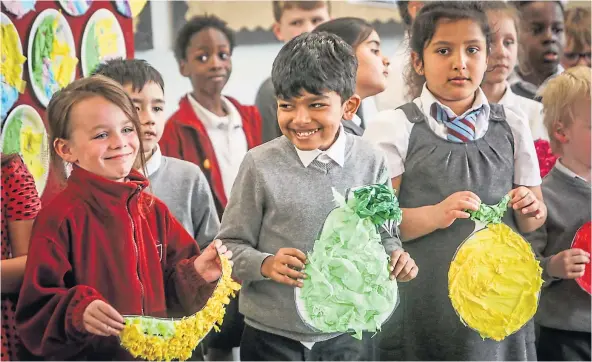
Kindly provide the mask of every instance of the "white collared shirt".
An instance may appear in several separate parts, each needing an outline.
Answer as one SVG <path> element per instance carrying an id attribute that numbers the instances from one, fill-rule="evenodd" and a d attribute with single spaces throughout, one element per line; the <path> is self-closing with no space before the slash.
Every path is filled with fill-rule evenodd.
<path id="1" fill-rule="evenodd" d="M 375 96 L 376 109 L 379 111 L 394 109 L 413 100 L 408 94 L 409 92 L 409 88 L 405 79 L 405 73 L 410 63 L 409 40 L 408 34 L 406 33 L 404 38 L 399 45 L 394 55 L 389 58 L 390 59 L 389 74 L 387 80 L 387 88 L 382 92 Z M 366 117 L 365 121 L 369 121 Z"/>
<path id="2" fill-rule="evenodd" d="M 526 121 L 532 133 L 533 140 L 543 139 L 544 140 L 549 141 L 548 134 L 543 123 L 543 107 L 541 103 L 516 94 L 512 91 L 508 82 L 507 84 L 506 91 L 498 103 L 511 110 Z"/>
<path id="3" fill-rule="evenodd" d="M 540 87 L 537 86 L 523 79 L 521 75 L 519 74 L 517 70 L 514 70 L 507 80 L 511 86 L 519 82 L 523 88 L 532 93 L 535 94 L 547 84 L 549 80 L 562 73 L 566 70 L 561 64 L 559 64 L 555 73 L 546 79 Z"/>
<path id="4" fill-rule="evenodd" d="M 409 121 L 401 109 L 390 109 L 379 113 L 375 119 L 368 126 L 363 137 L 376 145 L 384 151 L 387 158 L 387 164 L 391 178 L 402 175 L 405 170 L 404 166 L 407 154 L 411 132 L 414 124 Z M 528 124 L 512 111 L 505 109 L 506 121 L 510 127 L 514 138 L 514 183 L 523 186 L 537 186 L 541 184 L 539 166 L 533 139 Z M 430 111 L 432 104 L 437 101 L 431 92 L 424 86 L 421 96 L 412 101 L 427 115 L 427 124 L 439 138 L 447 139 L 447 126 L 433 118 Z M 490 107 L 485 95 L 479 87 L 473 106 L 466 113 L 483 105 L 483 110 L 477 117 L 475 125 L 476 131 L 476 139 L 483 138 L 489 126 L 489 119 Z"/>
<path id="5" fill-rule="evenodd" d="M 574 172 L 561 163 L 561 158 L 559 158 L 556 162 L 555 167 L 556 169 L 571 178 L 576 178 L 584 181 L 589 184 L 591 184 L 590 181 L 589 181 L 582 177 L 578 175 Z"/>
<path id="6" fill-rule="evenodd" d="M 317 149 L 313 150 L 301 150 L 294 146 L 299 157 L 304 167 L 308 167 L 317 158 L 319 162 L 328 163 L 332 161 L 343 167 L 345 159 L 346 137 L 345 132 L 342 126 L 340 126 L 338 136 L 334 143 L 325 151 Z"/>
<path id="7" fill-rule="evenodd" d="M 242 125 L 242 119 L 236 107 L 226 98 L 222 96 L 223 106 L 228 115 L 221 117 L 214 114 L 199 104 L 190 93 L 188 97 L 194 111 L 199 119 L 203 122 L 213 147 L 220 169 L 225 195 L 229 197 L 232 186 L 237 175 L 241 163 L 248 150 L 248 146 L 245 134 Z"/>
<path id="8" fill-rule="evenodd" d="M 158 144 L 156 144 L 155 148 L 151 157 L 147 160 L 145 165 L 146 171 L 146 177 L 148 178 L 152 175 L 160 168 L 162 161 L 162 153 Z"/>

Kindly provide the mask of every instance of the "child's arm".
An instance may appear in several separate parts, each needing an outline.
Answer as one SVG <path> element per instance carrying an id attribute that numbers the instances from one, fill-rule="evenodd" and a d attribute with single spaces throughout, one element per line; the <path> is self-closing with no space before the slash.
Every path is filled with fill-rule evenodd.
<path id="1" fill-rule="evenodd" d="M 0 265 L 1 275 L 1 281 L 2 293 L 18 293 L 22 283 L 26 263 L 30 237 L 34 220 L 17 220 L 19 221 L 6 220 L 10 237 L 10 247 L 12 254 L 12 258 L 2 260 Z"/>
<path id="2" fill-rule="evenodd" d="M 513 208 L 515 218 L 518 228 L 521 233 L 527 233 L 536 230 L 544 224 L 547 217 L 547 210 L 543 200 L 542 190 L 540 186 L 528 187 L 522 186 L 518 186 L 510 192 L 511 199 L 508 205 Z"/>
<path id="3" fill-rule="evenodd" d="M 220 227 L 220 223 L 214 201 L 207 179 L 201 170 L 197 169 L 197 179 L 194 184 L 191 202 L 191 207 L 192 221 L 195 238 L 199 245 L 200 249 L 204 249 L 215 239 Z"/>

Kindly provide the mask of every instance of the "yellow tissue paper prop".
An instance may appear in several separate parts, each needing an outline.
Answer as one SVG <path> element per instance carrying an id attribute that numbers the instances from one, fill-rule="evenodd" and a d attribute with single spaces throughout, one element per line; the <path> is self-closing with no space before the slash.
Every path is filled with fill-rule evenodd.
<path id="1" fill-rule="evenodd" d="M 4 82 L 17 89 L 19 93 L 23 93 L 27 84 L 21 77 L 23 65 L 26 60 L 21 51 L 19 45 L 19 41 L 18 34 L 13 24 L 0 25 L 1 35 L 0 44 L 1 48 L 0 65 L 1 73 L 4 77 Z"/>
<path id="2" fill-rule="evenodd" d="M 98 49 L 100 57 L 105 57 L 117 54 L 118 50 L 118 34 L 115 32 L 113 30 L 114 19 L 110 18 L 105 18 L 96 22 L 95 27 L 95 37 L 98 43 Z"/>
<path id="3" fill-rule="evenodd" d="M 21 128 L 20 140 L 21 148 L 21 152 L 29 172 L 31 173 L 35 180 L 37 180 L 43 177 L 46 171 L 46 170 L 39 156 L 43 153 L 43 149 L 45 134 L 40 132 L 34 132 L 33 128 L 29 126 Z"/>
<path id="4" fill-rule="evenodd" d="M 231 279 L 232 266 L 226 257 L 220 256 L 222 268 L 222 275 L 212 295 L 203 309 L 191 316 L 180 319 L 170 319 L 139 316 L 125 316 L 125 327 L 120 335 L 121 345 L 129 351 L 133 357 L 156 361 L 186 360 L 190 358 L 194 349 L 213 327 L 217 332 L 222 324 L 225 313 L 225 305 L 230 304 L 230 298 L 240 289 L 240 285 Z"/>
<path id="5" fill-rule="evenodd" d="M 60 41 L 57 32 L 60 25 L 59 17 L 55 17 L 53 25 L 53 30 L 54 34 L 51 54 L 50 56 L 53 61 L 51 66 L 56 81 L 61 89 L 69 84 L 73 73 L 75 72 L 75 68 L 78 62 L 78 58 L 70 56 L 71 49 L 67 42 Z M 61 60 L 56 62 L 57 56 L 61 56 Z"/>
<path id="6" fill-rule="evenodd" d="M 522 328 L 534 315 L 537 309 L 540 290 L 543 283 L 542 270 L 529 244 L 518 234 L 501 222 L 501 216 L 496 224 L 490 224 L 474 233 L 461 244 L 451 264 L 448 275 L 449 295 L 453 306 L 464 324 L 480 333 L 481 337 L 500 341 Z"/>

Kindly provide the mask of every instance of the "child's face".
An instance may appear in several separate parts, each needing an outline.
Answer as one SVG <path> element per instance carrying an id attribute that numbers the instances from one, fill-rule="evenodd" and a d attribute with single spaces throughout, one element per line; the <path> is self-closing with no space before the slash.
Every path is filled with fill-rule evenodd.
<path id="1" fill-rule="evenodd" d="M 311 94 L 303 90 L 301 97 L 290 99 L 278 99 L 278 109 L 277 114 L 279 127 L 284 135 L 300 150 L 328 149 L 335 141 L 342 119 L 350 119 L 358 108 L 360 100 L 358 96 L 354 95 L 342 105 L 340 96 L 334 91 L 324 93 L 320 95 Z"/>
<path id="2" fill-rule="evenodd" d="M 559 4 L 554 1 L 536 1 L 524 6 L 521 12 L 522 17 L 521 22 L 522 31 L 520 37 L 521 44 L 524 48 L 526 64 L 527 68 L 531 71 L 539 73 L 547 77 L 553 75 L 556 71 L 562 56 L 565 39 L 564 34 L 564 19 L 562 10 Z"/>
<path id="3" fill-rule="evenodd" d="M 380 93 L 386 89 L 386 84 L 388 73 L 389 59 L 381 53 L 380 43 L 380 39 L 376 31 L 373 31 L 366 40 L 365 40 L 357 47 L 355 52 L 358 63 L 356 86 L 356 92 L 362 99 Z"/>
<path id="4" fill-rule="evenodd" d="M 142 137 L 144 153 L 152 152 L 161 138 L 166 120 L 164 113 L 164 108 L 165 104 L 163 91 L 157 83 L 151 82 L 145 84 L 141 91 L 136 90 L 134 91 L 130 83 L 123 87 L 131 98 L 138 113 L 142 127 L 140 137 Z"/>
<path id="5" fill-rule="evenodd" d="M 279 22 L 276 22 L 273 27 L 273 31 L 276 37 L 279 41 L 286 42 L 303 33 L 312 31 L 317 26 L 330 20 L 327 7 L 325 5 L 318 8 L 309 10 L 297 8 L 292 8 L 284 10 Z"/>
<path id="6" fill-rule="evenodd" d="M 487 14 L 492 34 L 491 48 L 488 65 L 488 71 L 486 72 L 484 82 L 494 84 L 505 82 L 515 67 L 517 60 L 518 47 L 517 46 L 517 33 L 515 23 L 511 16 L 499 11 L 490 11 Z"/>
<path id="7" fill-rule="evenodd" d="M 571 124 L 565 128 L 565 142 L 562 143 L 562 158 L 569 158 L 576 163 L 589 168 L 591 167 L 591 154 L 592 150 L 591 145 L 592 134 L 591 129 L 591 99 L 588 97 L 580 100 L 573 106 L 572 113 L 574 118 Z"/>
<path id="8" fill-rule="evenodd" d="M 585 44 L 583 49 L 576 48 L 576 42 L 570 37 L 566 37 L 566 45 L 564 49 L 564 53 L 562 59 L 562 64 L 565 69 L 581 65 L 591 67 L 592 65 L 591 52 L 591 48 L 590 44 Z"/>
<path id="9" fill-rule="evenodd" d="M 230 43 L 225 34 L 219 30 L 214 28 L 206 28 L 197 33 L 192 36 L 186 51 L 186 58 L 180 62 L 180 69 L 183 76 L 190 78 L 194 91 L 201 92 L 211 96 L 220 95 L 223 88 L 229 79 L 232 69 Z"/>
<path id="10" fill-rule="evenodd" d="M 425 75 L 427 86 L 437 99 L 443 103 L 463 101 L 473 97 L 483 78 L 487 67 L 487 46 L 485 37 L 478 24 L 470 19 L 454 21 L 440 20 L 437 25 L 437 29 L 431 41 L 423 49 L 423 64 L 416 53 L 412 54 L 414 67 L 417 72 Z"/>
<path id="11" fill-rule="evenodd" d="M 139 148 L 139 139 L 132 122 L 119 107 L 102 97 L 97 96 L 81 101 L 71 109 L 70 118 L 71 134 L 68 140 L 57 139 L 54 144 L 57 153 L 67 162 L 75 164 L 88 171 L 111 180 L 121 182 L 128 176 L 134 164 Z"/>

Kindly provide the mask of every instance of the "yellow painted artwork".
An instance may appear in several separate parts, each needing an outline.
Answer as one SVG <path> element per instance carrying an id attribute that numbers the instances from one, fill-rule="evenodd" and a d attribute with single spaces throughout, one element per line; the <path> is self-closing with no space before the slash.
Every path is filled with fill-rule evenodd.
<path id="1" fill-rule="evenodd" d="M 69 84 L 78 62 L 78 58 L 70 56 L 71 50 L 67 42 L 60 41 L 57 32 L 59 25 L 59 20 L 57 16 L 54 21 L 53 28 L 54 33 L 52 51 L 50 55 L 51 59 L 56 60 L 58 56 L 62 58 L 58 61 L 52 61 L 52 70 L 56 80 L 60 88 L 63 88 Z"/>
<path id="2" fill-rule="evenodd" d="M 114 25 L 114 19 L 110 18 L 105 18 L 96 22 L 95 27 L 95 37 L 98 43 L 98 51 L 101 58 L 106 57 L 118 54 L 118 34 L 113 31 Z"/>
<path id="3" fill-rule="evenodd" d="M 36 181 L 42 178 L 45 174 L 46 170 L 40 158 L 40 156 L 43 152 L 44 133 L 40 132 L 35 132 L 31 126 L 26 126 L 21 129 L 20 140 L 22 156 L 29 171 Z"/>
<path id="4" fill-rule="evenodd" d="M 23 93 L 26 86 L 26 82 L 20 78 L 23 69 L 23 65 L 26 60 L 19 48 L 18 43 L 18 34 L 14 26 L 10 24 L 0 25 L 1 35 L 0 44 L 1 48 L 0 67 L 5 83 L 17 89 L 19 93 Z"/>
<path id="5" fill-rule="evenodd" d="M 460 247 L 451 265 L 448 276 L 449 286 L 449 295 L 454 308 L 466 325 L 480 333 L 481 337 L 500 341 L 522 328 L 534 315 L 537 309 L 539 293 L 543 283 L 541 267 L 529 245 L 524 239 L 505 224 L 492 224 L 473 235 Z"/>

